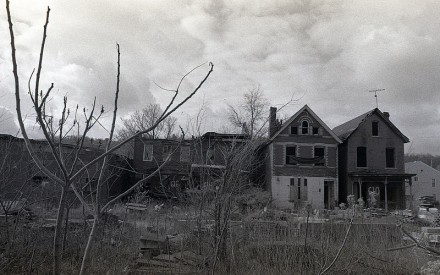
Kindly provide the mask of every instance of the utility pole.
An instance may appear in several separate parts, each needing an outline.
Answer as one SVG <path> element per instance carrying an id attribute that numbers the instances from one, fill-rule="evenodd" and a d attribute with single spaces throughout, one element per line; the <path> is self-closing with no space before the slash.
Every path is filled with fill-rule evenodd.
<path id="1" fill-rule="evenodd" d="M 378 101 L 377 92 L 381 91 L 385 91 L 385 89 L 375 89 L 373 90 L 369 90 L 369 92 L 374 92 L 374 96 L 376 101 L 376 108 L 378 108 Z"/>

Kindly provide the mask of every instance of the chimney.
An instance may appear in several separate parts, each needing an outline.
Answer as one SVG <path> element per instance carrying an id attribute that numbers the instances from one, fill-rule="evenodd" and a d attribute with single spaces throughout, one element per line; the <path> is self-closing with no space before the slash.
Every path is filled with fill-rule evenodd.
<path id="1" fill-rule="evenodd" d="M 269 138 L 273 136 L 275 133 L 278 127 L 277 126 L 277 120 L 276 116 L 277 108 L 275 107 L 270 107 L 269 124 Z"/>
<path id="2" fill-rule="evenodd" d="M 383 114 L 388 120 L 390 117 L 390 116 L 389 112 L 383 112 Z"/>

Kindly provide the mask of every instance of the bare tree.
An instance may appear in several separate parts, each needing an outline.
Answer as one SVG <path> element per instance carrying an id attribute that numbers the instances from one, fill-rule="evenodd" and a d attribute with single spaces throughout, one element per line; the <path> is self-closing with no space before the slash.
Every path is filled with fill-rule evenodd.
<path id="1" fill-rule="evenodd" d="M 228 106 L 228 118 L 230 123 L 235 127 L 241 129 L 246 133 L 252 138 L 256 137 L 265 131 L 263 130 L 264 122 L 267 118 L 266 114 L 266 110 L 268 106 L 268 101 L 265 97 L 260 87 L 258 86 L 244 94 L 242 102 L 238 107 L 234 107 L 231 105 Z"/>
<path id="2" fill-rule="evenodd" d="M 141 110 L 138 110 L 133 113 L 127 118 L 122 118 L 123 128 L 118 131 L 118 139 L 124 139 L 133 135 L 139 132 L 149 128 L 155 124 L 160 117 L 163 111 L 161 109 L 160 105 L 156 104 L 150 104 Z M 150 133 L 146 134 L 146 136 L 153 139 L 160 138 L 164 138 L 168 139 L 174 134 L 177 118 L 169 116 L 160 123 Z"/>
<path id="3" fill-rule="evenodd" d="M 46 167 L 41 160 L 28 136 L 21 110 L 21 91 L 16 54 L 15 39 L 9 4 L 9 0 L 6 0 L 6 8 L 9 27 L 13 72 L 15 87 L 16 111 L 21 133 L 24 139 L 27 149 L 36 165 L 46 176 L 59 185 L 61 192 L 59 199 L 53 245 L 53 274 L 61 274 L 62 224 L 64 211 L 67 206 L 66 192 L 71 188 L 81 203 L 94 217 L 94 221 L 84 253 L 80 274 L 84 274 L 88 257 L 93 241 L 100 215 L 106 211 L 111 205 L 134 190 L 144 182 L 153 176 L 165 165 L 166 161 L 158 167 L 156 171 L 136 183 L 126 191 L 101 206 L 99 194 L 105 178 L 105 169 L 108 159 L 113 152 L 137 137 L 146 134 L 151 134 L 155 129 L 178 109 L 195 95 L 206 81 L 213 70 L 213 64 L 209 62 L 209 70 L 199 83 L 182 101 L 176 102 L 182 83 L 190 73 L 204 64 L 198 66 L 183 76 L 175 89 L 171 90 L 174 94 L 166 107 L 160 114 L 154 124 L 124 139 L 112 147 L 112 143 L 117 115 L 120 77 L 120 54 L 119 47 L 117 43 L 117 66 L 116 87 L 112 121 L 104 153 L 85 163 L 80 160 L 80 153 L 82 152 L 85 138 L 89 132 L 98 122 L 105 109 L 96 110 L 96 97 L 93 102 L 90 110 L 83 108 L 84 121 L 80 132 L 80 122 L 78 115 L 79 110 L 78 105 L 72 112 L 67 106 L 68 99 L 64 96 L 64 102 L 58 123 L 55 123 L 55 116 L 46 112 L 47 101 L 53 89 L 53 82 L 44 93 L 40 87 L 44 51 L 47 35 L 47 29 L 49 21 L 50 8 L 47 9 L 46 17 L 39 56 L 39 60 L 35 76 L 35 88 L 31 88 L 33 72 L 28 80 L 28 90 L 35 112 L 38 124 L 44 135 L 46 144 L 57 166 Z M 78 190 L 77 181 L 93 165 L 101 165 L 100 172 L 96 187 L 96 194 L 95 203 L 91 208 Z M 76 146 L 73 151 L 66 153 L 61 141 L 75 128 L 80 137 Z"/>

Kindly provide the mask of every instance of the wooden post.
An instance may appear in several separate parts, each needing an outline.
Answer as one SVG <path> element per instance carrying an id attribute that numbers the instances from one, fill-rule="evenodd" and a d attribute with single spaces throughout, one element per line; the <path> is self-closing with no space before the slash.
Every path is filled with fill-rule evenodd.
<path id="1" fill-rule="evenodd" d="M 411 211 L 415 210 L 413 208 L 413 200 L 412 185 L 412 177 L 410 177 L 409 180 L 410 197 L 410 209 Z"/>
<path id="2" fill-rule="evenodd" d="M 385 191 L 385 195 L 384 193 L 385 199 L 385 211 L 388 212 L 388 206 L 387 191 L 387 186 L 388 184 L 387 177 L 385 177 L 385 183 L 384 181 Z"/>
<path id="3" fill-rule="evenodd" d="M 359 182 L 358 180 L 359 184 L 359 198 L 362 198 L 362 179 L 363 178 L 359 177 Z"/>

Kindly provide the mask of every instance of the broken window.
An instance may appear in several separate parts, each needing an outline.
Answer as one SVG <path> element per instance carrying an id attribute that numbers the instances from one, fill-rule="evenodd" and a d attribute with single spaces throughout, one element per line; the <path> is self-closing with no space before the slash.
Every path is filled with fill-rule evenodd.
<path id="1" fill-rule="evenodd" d="M 153 157 L 153 145 L 151 144 L 144 144 L 143 161 L 152 161 Z"/>
<path id="2" fill-rule="evenodd" d="M 386 168 L 395 168 L 395 152 L 394 148 L 386 148 Z"/>
<path id="3" fill-rule="evenodd" d="M 301 124 L 301 133 L 304 135 L 308 135 L 309 133 L 309 123 L 307 121 L 303 121 Z"/>
<path id="4" fill-rule="evenodd" d="M 325 157 L 324 159 L 325 154 L 324 147 L 314 147 L 314 157 L 317 158 L 317 163 L 316 161 L 315 166 L 324 166 L 325 162 Z"/>
<path id="5" fill-rule="evenodd" d="M 357 167 L 367 167 L 367 152 L 366 147 L 360 146 L 361 147 L 357 147 Z"/>
<path id="6" fill-rule="evenodd" d="M 296 155 L 296 146 L 286 146 L 286 164 L 297 164 Z"/>
<path id="7" fill-rule="evenodd" d="M 318 135 L 319 133 L 319 128 L 317 127 L 313 127 L 312 130 L 312 134 L 314 135 Z"/>
<path id="8" fill-rule="evenodd" d="M 379 125 L 378 121 L 373 121 L 372 124 L 372 136 L 379 136 Z"/>

